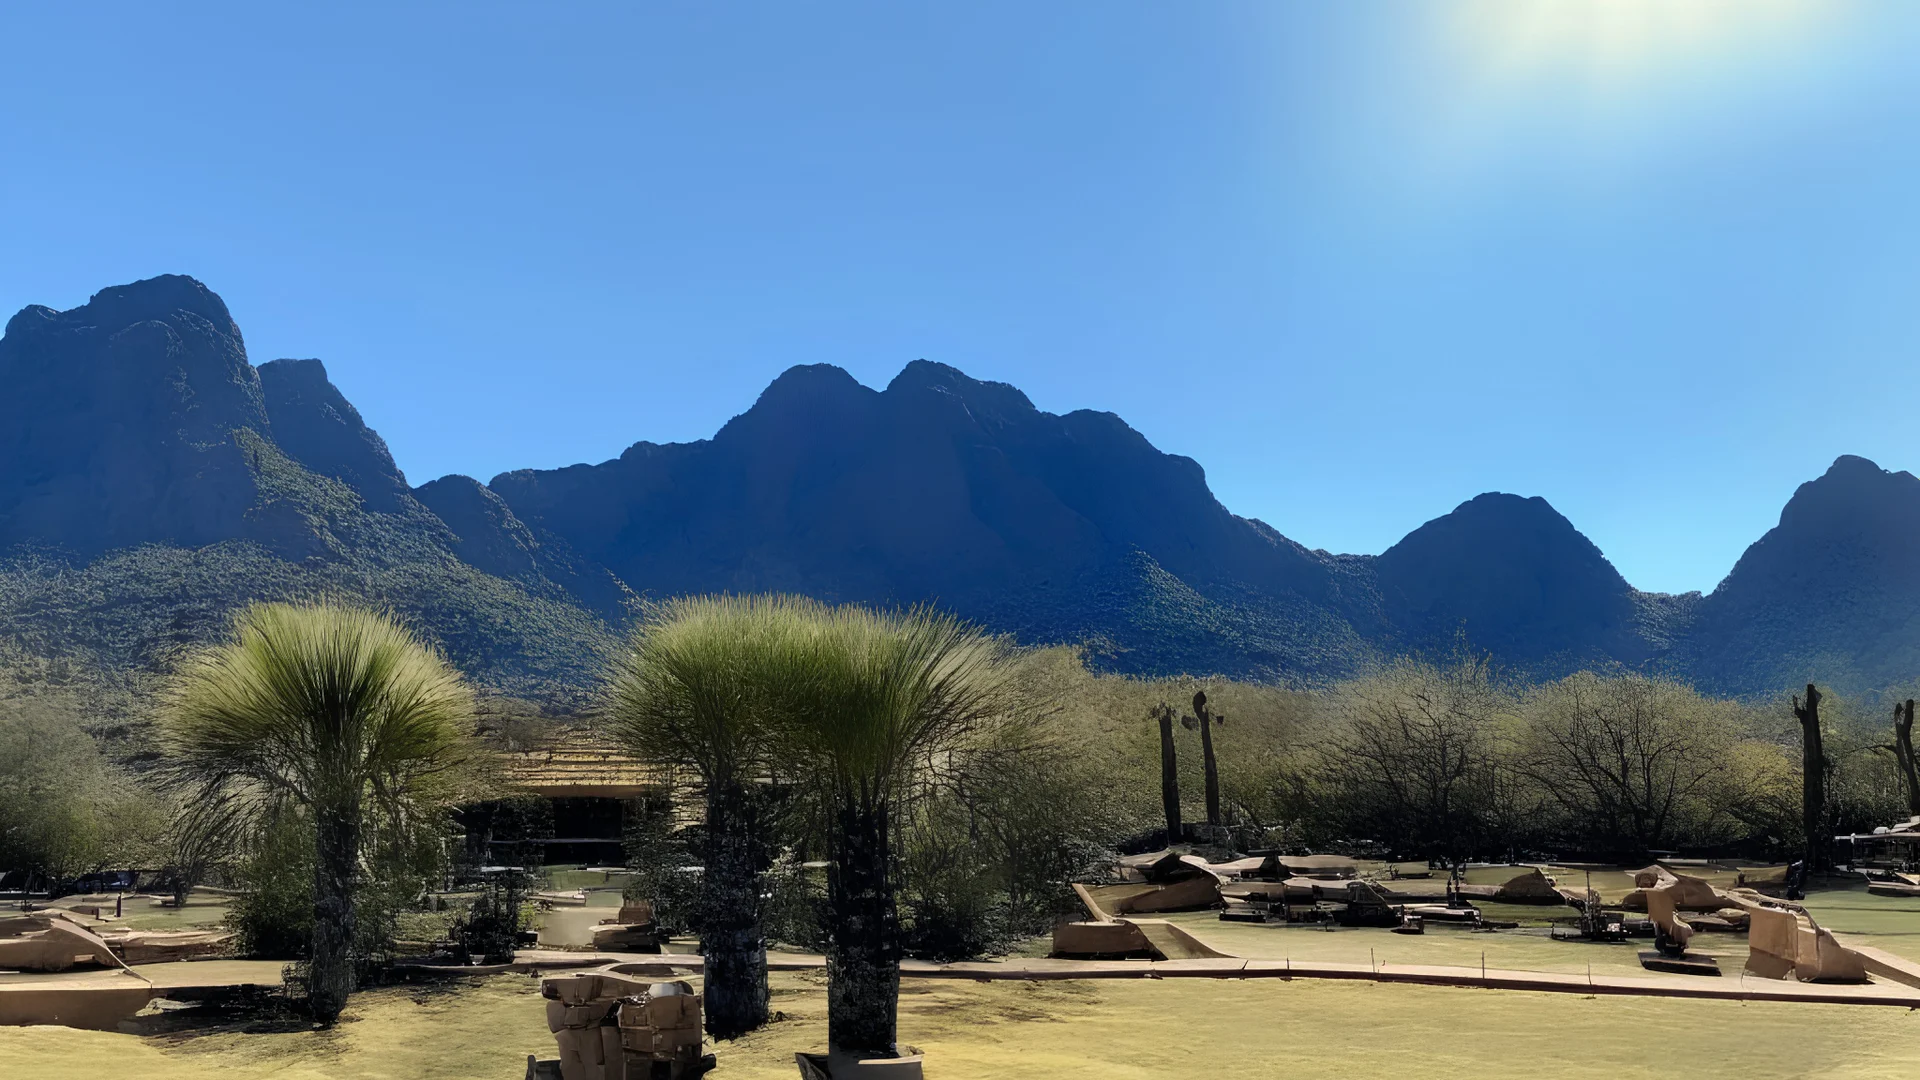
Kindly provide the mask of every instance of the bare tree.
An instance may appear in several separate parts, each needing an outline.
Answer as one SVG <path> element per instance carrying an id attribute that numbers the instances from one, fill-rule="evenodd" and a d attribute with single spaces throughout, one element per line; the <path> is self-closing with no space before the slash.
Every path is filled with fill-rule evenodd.
<path id="1" fill-rule="evenodd" d="M 1150 710 L 1150 716 L 1157 721 L 1160 733 L 1162 802 L 1166 828 L 1166 841 L 1169 846 L 1181 841 L 1182 828 L 1176 752 L 1173 733 L 1174 709 L 1166 703 L 1160 702 Z"/>
<path id="2" fill-rule="evenodd" d="M 1493 685 L 1486 661 L 1464 655 L 1447 667 L 1405 660 L 1381 674 L 1344 685 L 1335 696 L 1336 730 L 1324 746 L 1319 768 L 1321 787 L 1332 803 L 1330 816 L 1393 844 L 1411 846 L 1455 864 L 1486 839 L 1496 785 L 1490 777 L 1500 766 L 1498 720 L 1510 711 L 1508 697 Z"/>
<path id="3" fill-rule="evenodd" d="M 1525 767 L 1531 777 L 1563 810 L 1587 839 L 1644 852 L 1671 844 L 1722 766 L 1729 741 L 1723 708 L 1677 683 L 1635 675 L 1609 677 L 1581 672 L 1539 690 L 1531 704 Z"/>
<path id="4" fill-rule="evenodd" d="M 1802 729 L 1802 811 L 1806 862 L 1809 869 L 1824 867 L 1827 845 L 1822 835 L 1827 798 L 1827 774 L 1829 762 L 1824 750 L 1819 708 L 1822 696 L 1813 683 L 1806 685 L 1805 702 L 1797 695 L 1792 698 L 1792 712 Z"/>
<path id="5" fill-rule="evenodd" d="M 1895 703 L 1893 720 L 1895 739 L 1892 748 L 1899 766 L 1910 814 L 1920 815 L 1920 769 L 1916 765 L 1912 733 L 1914 721 L 1915 700 L 1908 699 L 1902 703 Z"/>

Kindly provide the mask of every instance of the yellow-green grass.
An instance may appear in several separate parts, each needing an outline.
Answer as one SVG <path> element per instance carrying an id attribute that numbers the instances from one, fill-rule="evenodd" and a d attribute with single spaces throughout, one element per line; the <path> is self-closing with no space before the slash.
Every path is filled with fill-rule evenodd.
<path id="1" fill-rule="evenodd" d="M 932 1080 L 1063 1078 L 1067 1080 L 1161 1080 L 1174 1076 L 1418 1076 L 1425 1080 L 1475 1080 L 1495 1072 L 1600 1080 L 1782 1076 L 1834 1078 L 1908 1077 L 1920 1068 L 1920 1015 L 1891 1008 L 1666 1000 L 1316 981 L 1184 980 L 1035 983 L 907 980 L 902 993 L 900 1037 L 928 1052 Z M 155 1080 L 518 1079 L 527 1054 L 554 1055 L 535 979 L 500 975 L 447 989 L 391 988 L 356 995 L 341 1026 L 331 1032 L 215 1033 L 157 1038 L 52 1028 L 0 1029 L 0 1075 L 50 1080 L 89 1080 L 109 1072 Z M 718 1049 L 718 1079 L 795 1077 L 792 1053 L 824 1046 L 825 993 L 820 972 L 775 973 L 773 1005 L 786 1019 Z"/>
<path id="2" fill-rule="evenodd" d="M 1810 891 L 1804 903 L 1808 911 L 1823 926 L 1852 940 L 1875 946 L 1910 960 L 1920 962 L 1920 898 L 1878 896 L 1867 893 L 1863 880 L 1837 888 L 1822 888 Z"/>
<path id="3" fill-rule="evenodd" d="M 189 894 L 185 907 L 158 906 L 152 895 L 128 895 L 121 898 L 121 914 L 117 917 L 113 915 L 114 894 L 64 898 L 50 906 L 57 909 L 81 904 L 101 907 L 103 918 L 109 925 L 139 930 L 167 930 L 212 929 L 221 927 L 227 918 L 229 899 L 225 894 L 203 889 L 195 889 Z"/>
<path id="4" fill-rule="evenodd" d="M 543 869 L 542 875 L 546 882 L 545 887 L 557 890 L 621 888 L 634 876 L 634 872 L 615 870 L 590 870 L 582 867 L 564 866 L 552 866 Z"/>
<path id="5" fill-rule="evenodd" d="M 1431 925 L 1422 935 L 1403 935 L 1376 928 L 1338 928 L 1330 930 L 1308 924 L 1255 924 L 1222 922 L 1210 911 L 1165 916 L 1221 952 L 1247 958 L 1364 964 L 1445 965 L 1476 968 L 1484 961 L 1486 968 L 1580 974 L 1645 975 L 1636 954 L 1652 945 L 1646 940 L 1609 944 L 1553 940 L 1538 930 L 1481 932 Z M 1718 934 L 1696 936 L 1697 950 L 1719 957 L 1724 971 L 1739 971 L 1747 954 L 1743 935 Z"/>

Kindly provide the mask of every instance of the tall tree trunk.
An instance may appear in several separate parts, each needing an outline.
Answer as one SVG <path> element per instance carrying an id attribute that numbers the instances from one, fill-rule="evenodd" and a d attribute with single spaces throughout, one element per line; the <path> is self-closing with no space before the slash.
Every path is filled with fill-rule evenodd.
<path id="1" fill-rule="evenodd" d="M 1193 700 L 1194 713 L 1201 735 L 1203 754 L 1205 803 L 1210 841 L 1221 826 L 1222 821 L 1216 760 L 1211 735 L 1214 719 L 1207 707 L 1206 694 L 1202 691 L 1195 694 Z"/>
<path id="2" fill-rule="evenodd" d="M 1169 846 L 1180 842 L 1182 829 L 1177 769 L 1177 760 L 1173 734 L 1174 710 L 1163 702 L 1154 711 L 1159 724 L 1161 743 L 1162 796 L 1166 827 L 1166 841 Z"/>
<path id="3" fill-rule="evenodd" d="M 887 805 L 848 797 L 835 810 L 837 819 L 829 837 L 830 852 L 828 900 L 831 943 L 828 958 L 828 1035 L 830 1064 L 867 1058 L 895 1056 L 900 949 L 898 920 L 892 883 Z"/>
<path id="4" fill-rule="evenodd" d="M 312 953 L 309 966 L 309 1002 L 316 1019 L 330 1026 L 343 1010 L 354 983 L 353 948 L 356 930 L 354 896 L 357 884 L 361 819 L 359 799 L 355 797 L 340 805 L 315 807 L 316 833 Z"/>
<path id="5" fill-rule="evenodd" d="M 1808 683 L 1804 704 L 1798 696 L 1793 699 L 1793 711 L 1802 728 L 1803 750 L 1803 822 L 1806 868 L 1810 870 L 1825 868 L 1827 846 L 1823 835 L 1824 824 L 1826 765 L 1819 714 L 1820 694 L 1814 684 Z"/>
<path id="6" fill-rule="evenodd" d="M 739 781 L 714 780 L 707 783 L 706 802 L 707 833 L 700 904 L 701 946 L 704 959 L 704 1013 L 707 1032 L 717 1039 L 738 1037 L 768 1022 L 769 997 L 759 875 L 762 869 L 764 840 L 751 794 Z"/>
<path id="7" fill-rule="evenodd" d="M 1902 704 L 1896 704 L 1894 712 L 1895 744 L 1896 754 L 1901 770 L 1910 813 L 1920 817 L 1920 769 L 1916 765 L 1912 734 L 1915 712 L 1915 700 L 1909 699 Z"/>

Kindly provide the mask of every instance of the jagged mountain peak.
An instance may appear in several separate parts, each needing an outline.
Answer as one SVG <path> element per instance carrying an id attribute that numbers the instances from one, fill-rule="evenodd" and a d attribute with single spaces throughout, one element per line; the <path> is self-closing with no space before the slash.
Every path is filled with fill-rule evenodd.
<path id="1" fill-rule="evenodd" d="M 48 543 L 90 553 L 148 541 L 203 543 L 248 532 L 246 514 L 256 494 L 248 459 L 232 439 L 241 428 L 264 434 L 268 427 L 259 380 L 224 303 L 195 279 L 171 275 L 102 290 L 81 307 L 60 311 L 35 305 L 14 316 L 0 342 L 0 546 L 21 542 Z"/>
<path id="2" fill-rule="evenodd" d="M 1920 479 L 1908 472 L 1886 470 L 1867 458 L 1842 454 L 1821 477 L 1801 484 L 1782 509 L 1778 529 L 1791 533 L 1823 534 L 1836 529 L 1858 529 L 1878 522 L 1891 527 L 1912 524 L 1920 514 Z"/>
<path id="3" fill-rule="evenodd" d="M 1693 631 L 1696 667 L 1712 688 L 1784 687 L 1822 678 L 1875 688 L 1911 682 L 1920 666 L 1920 526 L 1920 480 L 1909 473 L 1889 471 L 1864 458 L 1847 454 L 1837 459 L 1823 476 L 1800 485 L 1781 512 L 1779 524 L 1748 548 L 1718 587 L 1702 601 L 1699 619 Z"/>
<path id="4" fill-rule="evenodd" d="M 8 321 L 7 334 L 30 331 L 35 324 L 55 323 L 67 326 L 106 326 L 118 328 L 142 322 L 178 317 L 182 312 L 206 320 L 216 331 L 238 337 L 240 333 L 224 301 L 200 281 L 185 275 L 166 274 L 98 291 L 84 305 L 63 311 L 40 305 L 29 305 Z"/>
<path id="5" fill-rule="evenodd" d="M 758 438 L 784 439 L 793 437 L 806 427 L 846 424 L 865 412 L 878 393 L 858 382 L 848 371 L 829 363 L 791 366 L 779 375 L 761 392 L 751 408 L 729 420 L 714 437 L 714 442 Z M 631 449 L 640 450 L 641 443 Z"/>
<path id="6" fill-rule="evenodd" d="M 904 396 L 920 392 L 932 392 L 947 395 L 975 413 L 1006 422 L 1038 412 L 1024 392 L 1007 383 L 975 379 L 958 369 L 947 364 L 919 359 L 907 364 L 887 386 L 885 393 L 890 397 Z"/>
<path id="7" fill-rule="evenodd" d="M 360 494 L 368 509 L 389 513 L 399 508 L 399 499 L 408 492 L 408 486 L 383 439 L 364 422 L 360 414 L 330 380 L 323 362 L 317 359 L 279 359 L 259 366 L 258 373 L 275 442 L 291 457 L 316 474 L 339 479 Z"/>

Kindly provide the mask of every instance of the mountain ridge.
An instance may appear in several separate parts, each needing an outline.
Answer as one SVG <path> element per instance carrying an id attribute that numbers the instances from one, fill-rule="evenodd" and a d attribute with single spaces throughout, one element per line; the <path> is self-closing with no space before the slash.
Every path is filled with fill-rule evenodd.
<path id="1" fill-rule="evenodd" d="M 194 279 L 171 275 L 104 290 L 68 312 L 32 305 L 10 319 L 0 345 L 0 545 L 0 614 L 15 633 L 53 647 L 65 637 L 125 665 L 157 665 L 162 647 L 214 633 L 232 607 L 255 598 L 346 593 L 390 604 L 486 679 L 521 692 L 583 686 L 639 600 L 687 592 L 791 590 L 838 602 L 939 603 L 1027 643 L 1082 642 L 1103 667 L 1136 674 L 1190 672 L 1308 683 L 1348 676 L 1393 655 L 1451 649 L 1461 634 L 1520 676 L 1548 677 L 1586 666 L 1670 672 L 1727 693 L 1769 692 L 1811 675 L 1878 687 L 1902 681 L 1919 656 L 1920 564 L 1907 540 L 1920 525 L 1920 480 L 1848 455 L 1795 492 L 1770 530 L 1712 593 L 1671 596 L 1636 591 L 1586 536 L 1542 498 L 1486 492 L 1417 527 L 1378 557 L 1309 550 L 1266 522 L 1233 514 L 1214 497 L 1198 461 L 1163 452 L 1112 412 L 1042 412 L 1019 388 L 918 359 L 877 390 L 831 364 L 790 367 L 707 440 L 633 443 L 607 462 L 501 472 L 485 483 L 456 473 L 415 486 L 317 359 L 249 363 L 240 329 L 218 296 Z"/>

